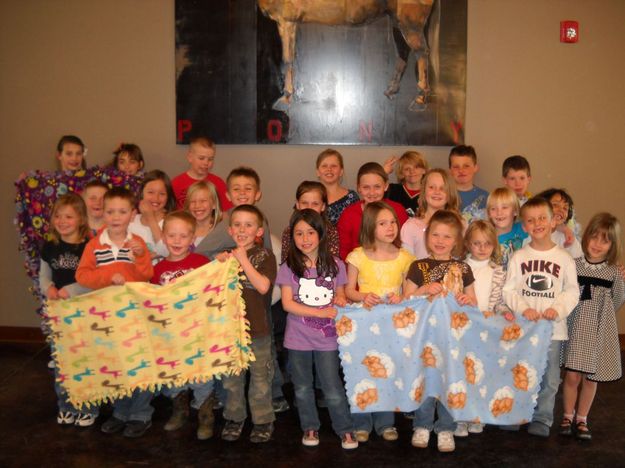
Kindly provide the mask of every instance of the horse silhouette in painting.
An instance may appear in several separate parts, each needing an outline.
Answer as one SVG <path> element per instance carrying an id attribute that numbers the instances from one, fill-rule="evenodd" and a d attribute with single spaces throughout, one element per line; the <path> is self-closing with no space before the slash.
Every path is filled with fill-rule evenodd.
<path id="1" fill-rule="evenodd" d="M 410 110 L 421 110 L 425 108 L 430 90 L 428 80 L 428 65 L 429 51 L 424 31 L 432 9 L 433 0 L 258 0 L 258 5 L 263 14 L 275 21 L 277 25 L 282 44 L 283 86 L 282 95 L 274 105 L 274 109 L 287 110 L 294 92 L 294 65 L 297 27 L 298 23 L 314 23 L 326 25 L 363 25 L 385 15 L 390 15 L 393 25 L 393 37 L 398 55 L 393 75 L 384 93 L 391 100 L 399 90 L 401 79 L 405 71 L 410 50 L 416 53 L 417 94 L 410 106 Z"/>

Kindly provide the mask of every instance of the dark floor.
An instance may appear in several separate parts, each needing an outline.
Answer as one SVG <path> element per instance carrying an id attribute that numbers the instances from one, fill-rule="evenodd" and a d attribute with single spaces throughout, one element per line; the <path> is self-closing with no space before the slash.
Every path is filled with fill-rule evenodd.
<path id="1" fill-rule="evenodd" d="M 143 438 L 136 440 L 125 439 L 120 435 L 106 435 L 100 432 L 99 426 L 110 410 L 106 408 L 95 426 L 89 428 L 61 427 L 55 422 L 56 410 L 51 373 L 45 368 L 48 361 L 47 349 L 41 345 L 0 344 L 0 466 L 52 466 L 75 467 L 134 466 L 235 466 L 239 467 L 328 466 L 465 466 L 597 466 L 608 467 L 625 466 L 625 381 L 600 386 L 590 420 L 595 440 L 582 442 L 553 434 L 549 439 L 536 438 L 524 432 L 511 433 L 488 427 L 483 434 L 456 440 L 456 452 L 449 454 L 438 453 L 433 437 L 428 449 L 416 449 L 410 446 L 410 422 L 400 415 L 396 416 L 401 439 L 393 443 L 383 441 L 377 437 L 353 451 L 342 451 L 338 438 L 331 432 L 327 411 L 322 410 L 321 446 L 314 448 L 304 448 L 300 442 L 301 435 L 296 412 L 292 410 L 278 415 L 273 441 L 258 447 L 244 438 L 235 443 L 226 443 L 217 438 L 203 442 L 195 440 L 195 424 L 189 423 L 180 431 L 169 433 L 161 430 L 170 412 L 168 403 L 162 398 L 156 398 L 153 426 Z M 558 417 L 561 413 L 559 400 L 555 406 Z"/>

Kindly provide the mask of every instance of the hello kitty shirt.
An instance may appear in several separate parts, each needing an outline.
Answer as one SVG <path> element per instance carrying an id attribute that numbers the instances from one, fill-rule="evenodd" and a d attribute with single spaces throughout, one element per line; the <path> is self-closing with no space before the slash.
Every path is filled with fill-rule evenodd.
<path id="1" fill-rule="evenodd" d="M 307 269 L 304 277 L 300 278 L 295 275 L 285 262 L 281 265 L 277 275 L 276 284 L 291 287 L 295 301 L 308 306 L 318 308 L 324 308 L 332 305 L 336 286 L 344 286 L 347 282 L 346 267 L 340 259 L 334 257 L 339 269 L 336 277 L 317 277 L 316 269 Z M 288 312 L 284 343 L 285 348 L 300 351 L 333 351 L 338 349 L 336 329 L 333 319 L 301 316 Z"/>

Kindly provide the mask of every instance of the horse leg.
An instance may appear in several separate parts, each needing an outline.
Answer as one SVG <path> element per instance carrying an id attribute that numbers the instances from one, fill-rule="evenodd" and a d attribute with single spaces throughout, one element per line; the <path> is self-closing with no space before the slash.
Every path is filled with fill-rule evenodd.
<path id="1" fill-rule="evenodd" d="M 297 26 L 295 22 L 285 21 L 278 21 L 278 30 L 282 44 L 282 62 L 284 83 L 282 96 L 274 103 L 273 108 L 276 110 L 287 110 L 290 104 L 292 96 L 294 92 L 294 72 L 293 67 L 295 55 L 295 48 L 296 32 Z"/>
<path id="2" fill-rule="evenodd" d="M 417 77 L 417 95 L 410 106 L 410 110 L 415 111 L 425 109 L 430 91 L 428 78 L 429 56 L 429 51 L 422 27 L 417 30 L 404 29 L 403 31 L 406 42 L 411 49 L 415 51 L 416 57 L 415 73 Z"/>
<path id="3" fill-rule="evenodd" d="M 410 50 L 410 48 L 404 39 L 400 29 L 394 26 L 393 29 L 393 38 L 398 56 L 396 60 L 394 72 L 392 77 L 388 84 L 386 91 L 384 93 L 387 98 L 393 99 L 395 94 L 400 90 L 400 83 L 406 68 Z"/>

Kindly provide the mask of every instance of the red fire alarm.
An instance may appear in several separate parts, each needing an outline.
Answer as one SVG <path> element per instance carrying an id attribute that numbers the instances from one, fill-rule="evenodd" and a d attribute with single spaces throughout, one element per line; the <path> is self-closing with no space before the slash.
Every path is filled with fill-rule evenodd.
<path id="1" fill-rule="evenodd" d="M 574 43 L 578 42 L 579 34 L 579 25 L 577 21 L 570 21 L 560 21 L 560 41 L 564 43 Z"/>

